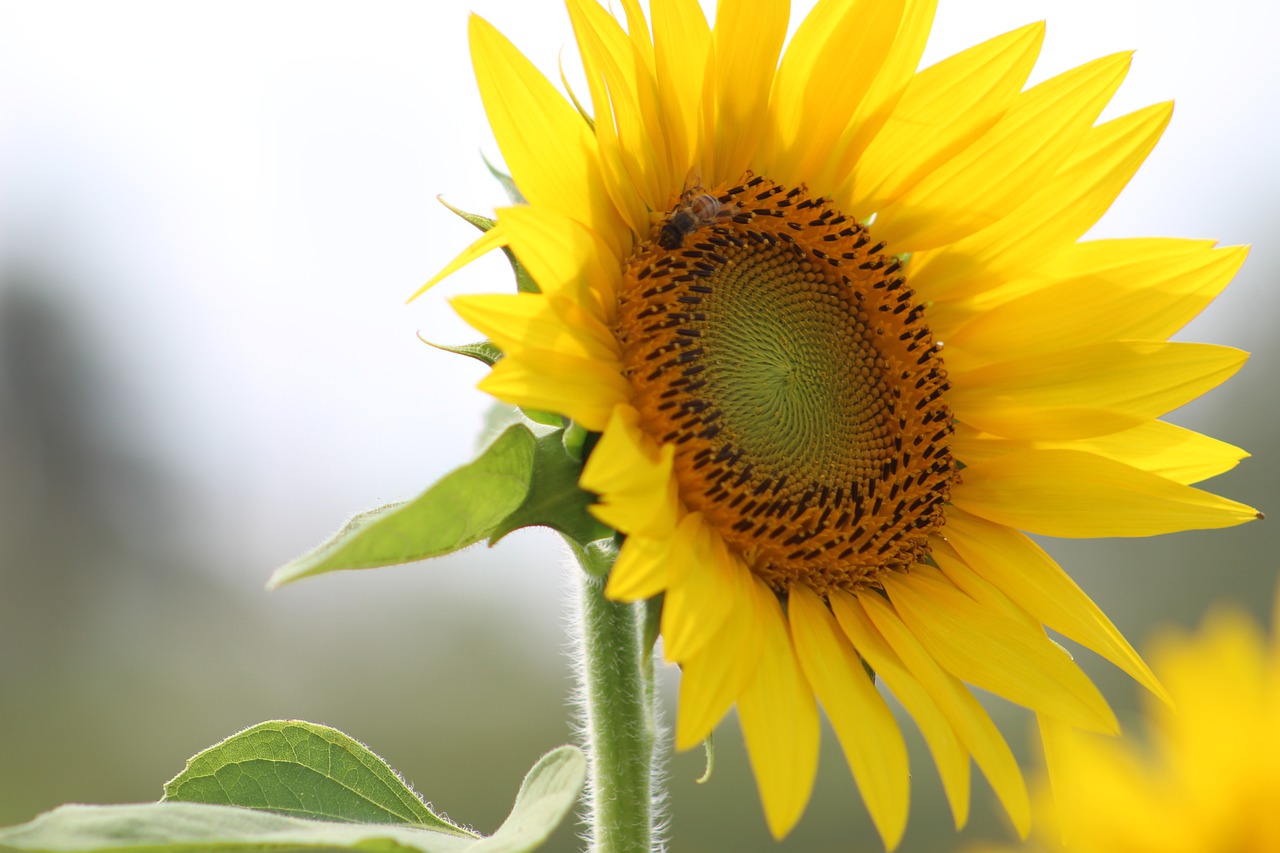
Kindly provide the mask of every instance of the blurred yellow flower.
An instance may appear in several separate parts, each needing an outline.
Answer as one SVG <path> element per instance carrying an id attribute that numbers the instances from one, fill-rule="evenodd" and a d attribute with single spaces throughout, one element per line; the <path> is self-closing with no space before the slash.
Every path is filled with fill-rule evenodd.
<path id="1" fill-rule="evenodd" d="M 1246 254 L 1205 240 L 1139 239 L 1079 242 L 1152 149 L 1172 113 L 1167 102 L 1095 125 L 1129 67 L 1128 53 L 1104 57 L 1025 89 L 1045 28 L 1032 23 L 916 72 L 935 9 L 931 0 L 818 3 L 783 51 L 790 5 L 782 0 L 723 0 L 711 28 L 694 0 L 653 0 L 651 26 L 635 0 L 622 0 L 623 22 L 592 0 L 568 0 L 593 108 L 589 118 L 484 19 L 471 18 L 470 45 L 482 99 L 503 156 L 527 204 L 498 210 L 497 224 L 431 283 L 498 245 L 511 248 L 542 292 L 457 297 L 456 310 L 507 354 L 479 386 L 508 403 L 561 413 L 599 436 L 580 482 L 600 498 L 593 512 L 626 537 L 606 592 L 628 602 L 663 594 L 663 654 L 683 667 L 675 745 L 696 746 L 736 703 L 770 830 L 781 838 L 802 815 L 816 775 L 820 702 L 833 725 L 871 815 L 888 848 L 900 841 L 908 813 L 908 758 L 896 720 L 864 668 L 870 666 L 919 724 L 936 761 L 958 827 L 967 819 L 972 755 L 1022 834 L 1031 820 L 1025 784 L 1006 743 L 965 683 L 996 693 L 1066 726 L 1113 733 L 1117 722 L 1101 694 L 1041 626 L 1093 648 L 1159 695 L 1163 689 L 1113 625 L 1026 532 L 1073 537 L 1139 536 L 1248 522 L 1256 511 L 1190 486 L 1234 466 L 1244 451 L 1157 419 L 1231 377 L 1247 356 L 1233 348 L 1167 341 L 1227 284 Z"/>
<path id="2" fill-rule="evenodd" d="M 1051 739 L 1052 792 L 1047 778 L 1038 785 L 1037 811 L 1050 819 L 1037 822 L 1037 849 L 1108 853 L 1273 853 L 1280 850 L 1280 637 L 1267 638 L 1249 616 L 1223 606 L 1210 613 L 1196 635 L 1168 634 L 1153 645 L 1150 656 L 1174 703 L 1147 702 L 1143 738 L 1105 739 L 1068 731 Z"/>

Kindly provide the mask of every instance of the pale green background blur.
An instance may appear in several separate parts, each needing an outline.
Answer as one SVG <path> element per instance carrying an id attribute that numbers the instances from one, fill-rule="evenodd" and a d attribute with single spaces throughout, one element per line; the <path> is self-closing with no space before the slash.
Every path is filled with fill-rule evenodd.
<path id="1" fill-rule="evenodd" d="M 551 535 L 528 531 L 432 564 L 315 579 L 271 595 L 262 589 L 270 570 L 320 540 L 354 511 L 409 496 L 469 456 L 489 402 L 473 388 L 481 368 L 422 346 L 414 335 L 459 342 L 474 338 L 443 304 L 452 293 L 509 286 L 502 259 L 489 257 L 409 308 L 403 300 L 473 236 L 432 198 L 437 193 L 472 211 L 503 203 L 478 154 L 497 158 L 465 56 L 466 3 L 69 3 L 0 1 L 0 825 L 22 821 L 63 801 L 152 801 L 189 754 L 262 719 L 298 717 L 337 726 L 369 744 L 450 816 L 490 832 L 505 815 L 522 774 L 542 752 L 569 739 L 564 559 Z M 1272 44 L 1280 16 L 1268 2 L 1010 2 L 943 0 L 927 62 L 1032 20 L 1050 19 L 1037 80 L 1115 49 L 1138 48 L 1133 70 L 1108 116 L 1175 96 L 1179 104 L 1165 139 L 1094 236 L 1174 235 L 1255 244 L 1239 279 L 1182 337 L 1240 346 L 1255 354 L 1237 378 L 1172 418 L 1250 449 L 1256 456 L 1210 487 L 1279 515 L 1277 293 L 1277 61 Z M 1052 551 L 1136 643 L 1163 623 L 1194 624 L 1212 603 L 1229 600 L 1267 617 L 1280 564 L 1277 520 L 1233 530 L 1132 541 L 1048 543 Z M 829 731 L 813 804 L 785 844 L 769 840 L 733 718 L 719 728 L 716 776 L 700 787 L 701 754 L 678 755 L 671 765 L 673 851 L 840 851 L 881 849 Z M 910 723 L 914 808 L 903 851 L 943 851 L 1008 832 L 983 781 L 976 782 L 970 829 L 955 836 L 927 753 Z M 571 43 L 566 14 L 555 2 L 472 2 L 553 76 L 560 47 Z M 1077 655 L 1129 723 L 1137 695 L 1126 679 L 1085 652 Z M 992 712 L 1024 756 L 1029 715 L 996 701 Z M 551 849 L 576 849 L 569 827 Z M 670 713 L 677 675 L 663 673 Z"/>

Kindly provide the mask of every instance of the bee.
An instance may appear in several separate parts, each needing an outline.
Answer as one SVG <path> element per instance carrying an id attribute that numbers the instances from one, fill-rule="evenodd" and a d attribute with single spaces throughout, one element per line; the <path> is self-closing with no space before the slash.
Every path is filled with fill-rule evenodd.
<path id="1" fill-rule="evenodd" d="M 704 191 L 701 186 L 693 186 L 682 194 L 680 201 L 661 227 L 657 240 L 660 247 L 667 250 L 673 250 L 681 247 L 685 238 L 695 230 L 705 224 L 712 222 L 719 216 L 731 212 L 732 208 L 724 204 L 716 197 Z"/>

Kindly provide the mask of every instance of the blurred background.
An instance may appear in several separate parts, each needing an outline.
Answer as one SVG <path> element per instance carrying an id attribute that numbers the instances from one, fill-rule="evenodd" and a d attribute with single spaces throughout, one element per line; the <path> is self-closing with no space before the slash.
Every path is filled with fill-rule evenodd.
<path id="1" fill-rule="evenodd" d="M 510 286 L 504 261 L 495 253 L 406 308 L 405 298 L 474 237 L 434 196 L 478 212 L 505 202 L 479 155 L 501 162 L 482 113 L 465 49 L 467 6 L 495 22 L 554 80 L 559 52 L 576 80 L 568 16 L 556 2 L 58 2 L 0 3 L 0 825 L 23 821 L 61 802 L 153 801 L 189 755 L 258 720 L 297 717 L 336 726 L 370 745 L 448 815 L 490 833 L 504 818 L 523 773 L 542 752 L 568 740 L 565 557 L 552 536 L 533 530 L 426 565 L 322 577 L 269 595 L 262 587 L 271 570 L 312 546 L 357 511 L 411 495 L 470 457 L 490 401 L 474 389 L 481 366 L 422 346 L 415 335 L 458 343 L 475 338 L 443 302 L 457 292 Z M 1111 51 L 1136 48 L 1133 70 L 1105 117 L 1174 97 L 1179 106 L 1162 143 L 1092 236 L 1186 235 L 1255 246 L 1237 282 L 1180 336 L 1246 348 L 1255 355 L 1234 380 L 1170 418 L 1250 449 L 1255 456 L 1208 487 L 1280 514 L 1278 295 L 1277 8 L 1260 0 L 1160 3 L 1125 0 L 943 0 L 926 64 L 1031 20 L 1049 19 L 1048 36 L 1034 81 Z M 1216 602 L 1235 602 L 1268 621 L 1280 560 L 1275 520 L 1231 530 L 1132 541 L 1048 542 L 1049 548 L 1137 645 L 1163 624 L 1193 625 Z M 837 851 L 882 849 L 828 730 L 813 804 L 784 844 L 769 840 L 733 717 L 720 726 L 715 777 L 701 786 L 702 754 L 678 755 L 671 764 L 673 851 Z M 955 834 L 926 750 L 910 724 L 914 810 L 902 851 L 942 851 L 1010 833 L 979 774 L 969 829 Z M 1124 676 L 1084 652 L 1077 656 L 1128 722 L 1139 698 Z M 996 720 L 1028 763 L 1029 715 L 992 701 Z M 570 826 L 550 849 L 576 849 Z M 663 673 L 670 714 L 677 674 Z"/>

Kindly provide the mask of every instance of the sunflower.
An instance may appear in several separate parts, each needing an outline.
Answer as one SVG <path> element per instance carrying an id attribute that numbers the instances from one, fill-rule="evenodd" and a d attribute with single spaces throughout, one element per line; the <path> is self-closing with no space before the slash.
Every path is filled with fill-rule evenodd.
<path id="1" fill-rule="evenodd" d="M 1036 836 L 1046 850 L 1077 850 L 1093 853 L 1195 853 L 1212 850 L 1258 853 L 1280 849 L 1280 718 L 1280 637 L 1266 638 L 1251 617 L 1224 606 L 1212 611 L 1194 636 L 1171 631 L 1153 645 L 1150 659 L 1175 701 L 1177 710 L 1149 701 L 1144 718 L 1145 746 L 1131 739 L 1105 740 L 1073 732 L 1053 743 L 1053 798 L 1046 778 L 1038 787 L 1044 814 L 1052 819 L 1037 824 Z"/>
<path id="2" fill-rule="evenodd" d="M 455 309 L 506 353 L 479 386 L 505 402 L 562 414 L 596 435 L 579 484 L 599 497 L 592 512 L 625 537 L 606 590 L 617 601 L 662 598 L 663 655 L 682 669 L 675 743 L 682 750 L 700 743 L 735 704 L 771 832 L 781 838 L 796 823 L 812 793 L 822 704 L 886 846 L 900 841 L 908 811 L 908 763 L 903 737 L 869 670 L 903 703 L 932 751 L 958 828 L 967 821 L 971 755 L 1023 835 L 1031 818 L 1026 787 L 1009 748 L 967 684 L 1033 709 L 1045 724 L 1114 733 L 1118 725 L 1104 698 L 1044 627 L 1096 650 L 1162 698 L 1160 683 L 1105 616 L 1026 532 L 1066 537 L 1133 536 L 1234 525 L 1257 517 L 1256 510 L 1190 486 L 1234 466 L 1244 451 L 1157 419 L 1231 377 L 1247 354 L 1224 347 L 1166 341 L 1227 285 L 1246 251 L 1186 239 L 1080 240 L 1149 153 L 1172 113 L 1166 102 L 1099 124 L 1096 120 L 1128 70 L 1129 54 L 1110 55 L 1025 88 L 1045 31 L 1038 23 L 1005 34 L 916 72 L 935 9 L 929 0 L 818 3 L 784 49 L 790 5 L 784 0 L 722 0 L 711 27 L 694 0 L 652 0 L 650 24 L 635 0 L 623 0 L 621 21 L 592 0 L 568 0 L 592 110 L 563 95 L 491 24 L 472 16 L 469 41 L 481 96 L 499 146 L 526 204 L 498 210 L 497 224 L 431 282 L 498 245 L 510 249 L 536 281 L 541 292 L 456 297 Z"/>

